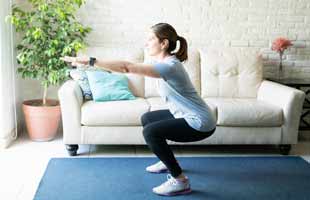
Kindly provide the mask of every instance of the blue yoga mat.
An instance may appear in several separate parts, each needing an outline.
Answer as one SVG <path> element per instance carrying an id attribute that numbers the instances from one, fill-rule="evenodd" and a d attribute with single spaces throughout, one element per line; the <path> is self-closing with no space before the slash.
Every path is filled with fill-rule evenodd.
<path id="1" fill-rule="evenodd" d="M 166 180 L 166 174 L 152 174 L 145 172 L 145 167 L 158 161 L 155 157 L 89 158 L 52 158 L 49 162 L 46 170 L 41 180 L 33 200 L 131 200 L 180 199 L 232 200 L 236 199 L 257 200 L 267 199 L 278 200 L 310 200 L 310 164 L 300 157 L 292 156 L 250 157 L 233 157 L 183 157 L 177 158 L 183 168 L 185 173 L 190 179 L 193 192 L 189 195 L 170 197 L 166 197 L 158 196 L 152 193 L 152 188 L 162 183 Z"/>

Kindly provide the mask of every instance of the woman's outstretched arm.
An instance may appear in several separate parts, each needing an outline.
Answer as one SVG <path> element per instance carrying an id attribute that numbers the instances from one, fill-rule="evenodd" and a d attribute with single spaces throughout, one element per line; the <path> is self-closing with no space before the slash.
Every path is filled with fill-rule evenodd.
<path id="1" fill-rule="evenodd" d="M 133 63 L 125 61 L 115 60 L 106 60 L 96 59 L 95 66 L 109 71 L 113 71 L 123 73 L 132 73 L 144 76 L 147 76 L 155 78 L 160 78 L 160 77 L 159 73 L 155 70 L 153 65 L 149 64 L 137 63 Z M 72 62 L 72 65 L 87 65 L 89 62 L 89 58 L 85 57 L 72 57 L 66 56 L 60 59 L 66 62 Z"/>

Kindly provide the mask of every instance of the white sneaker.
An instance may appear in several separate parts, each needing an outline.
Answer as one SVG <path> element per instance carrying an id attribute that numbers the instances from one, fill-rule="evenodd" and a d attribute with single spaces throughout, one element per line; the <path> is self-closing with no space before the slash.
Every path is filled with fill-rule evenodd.
<path id="1" fill-rule="evenodd" d="M 147 171 L 151 173 L 160 173 L 167 172 L 168 170 L 168 169 L 165 164 L 161 161 L 160 161 L 156 163 L 147 167 L 146 170 Z"/>
<path id="2" fill-rule="evenodd" d="M 184 180 L 185 181 L 176 179 L 169 174 L 167 176 L 167 181 L 160 185 L 160 186 L 153 188 L 153 192 L 159 195 L 170 196 L 185 194 L 187 194 L 191 192 L 191 190 L 189 180 L 186 176 L 186 179 Z"/>

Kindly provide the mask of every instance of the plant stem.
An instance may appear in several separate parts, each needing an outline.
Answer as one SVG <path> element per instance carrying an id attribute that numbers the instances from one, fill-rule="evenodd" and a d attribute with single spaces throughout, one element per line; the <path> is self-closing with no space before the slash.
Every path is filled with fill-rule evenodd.
<path id="1" fill-rule="evenodd" d="M 280 63 L 279 70 L 282 71 L 282 61 L 283 55 L 283 51 L 280 51 L 279 55 L 280 53 Z"/>
<path id="2" fill-rule="evenodd" d="M 43 100 L 43 106 L 47 105 L 46 104 L 47 91 L 47 87 L 45 85 L 44 87 Z"/>

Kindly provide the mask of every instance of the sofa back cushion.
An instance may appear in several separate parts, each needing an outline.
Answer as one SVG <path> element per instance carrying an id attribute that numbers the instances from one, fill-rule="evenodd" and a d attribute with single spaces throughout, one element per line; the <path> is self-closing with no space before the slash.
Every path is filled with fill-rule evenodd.
<path id="1" fill-rule="evenodd" d="M 200 66 L 199 51 L 197 50 L 189 50 L 188 53 L 188 59 L 184 64 L 184 66 L 195 88 L 200 95 L 200 92 Z M 158 91 L 157 90 L 157 78 L 145 77 L 145 97 L 158 97 L 159 95 Z M 144 54 L 144 62 L 147 63 L 152 63 L 153 59 L 147 55 L 146 51 Z"/>
<path id="2" fill-rule="evenodd" d="M 123 48 L 95 47 L 88 47 L 84 52 L 80 52 L 79 55 L 83 56 L 84 55 L 95 57 L 108 60 L 124 60 L 132 62 L 141 63 L 143 62 L 143 49 L 135 48 L 129 48 L 121 47 Z M 144 97 L 144 78 L 145 77 L 134 74 L 126 74 L 126 75 L 128 79 L 129 88 L 133 94 L 134 95 L 138 97 Z M 116 73 L 118 72 L 114 72 L 112 73 Z"/>
<path id="3" fill-rule="evenodd" d="M 262 81 L 263 76 L 262 65 L 262 59 L 258 51 L 254 49 L 240 48 L 220 48 L 210 47 L 212 48 L 200 49 L 201 63 L 201 96 L 204 98 L 210 97 L 245 98 L 256 98 L 258 89 Z"/>

